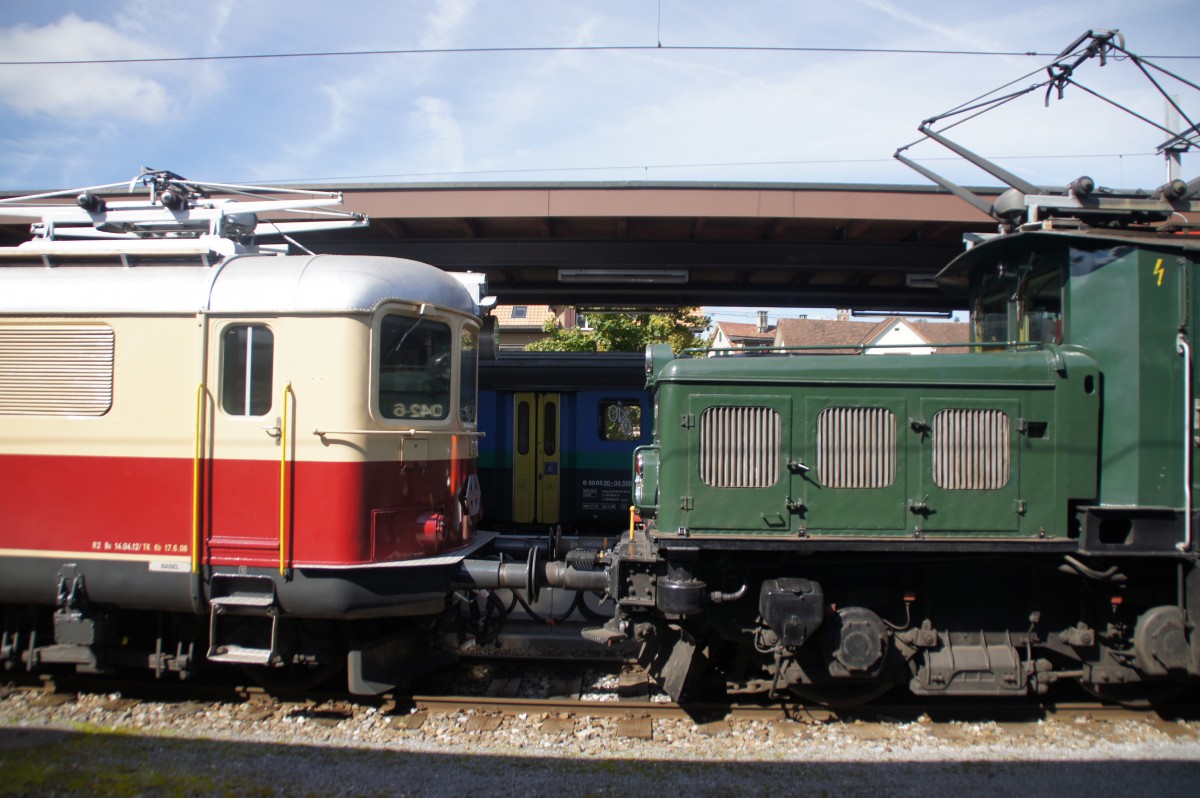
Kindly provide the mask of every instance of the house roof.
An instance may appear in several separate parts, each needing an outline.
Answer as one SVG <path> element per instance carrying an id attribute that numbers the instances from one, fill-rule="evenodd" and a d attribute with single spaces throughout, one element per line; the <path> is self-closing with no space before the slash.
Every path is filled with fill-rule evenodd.
<path id="1" fill-rule="evenodd" d="M 727 340 L 733 340 L 761 342 L 769 345 L 775 339 L 775 325 L 769 326 L 765 332 L 760 332 L 757 323 L 718 321 L 714 323 Z"/>
<path id="2" fill-rule="evenodd" d="M 898 323 L 903 323 L 936 349 L 938 344 L 966 343 L 969 335 L 967 324 L 953 323 L 917 322 L 894 316 L 890 316 L 878 321 L 870 322 L 843 320 L 803 319 L 779 319 L 775 345 L 781 347 L 806 347 L 811 346 L 830 347 L 845 346 L 862 347 L 870 345 Z M 827 353 L 847 353 L 856 351 L 852 349 L 823 350 Z"/>
<path id="3" fill-rule="evenodd" d="M 919 335 L 927 341 L 935 346 L 935 351 L 963 352 L 967 349 L 948 345 L 969 343 L 970 337 L 970 325 L 962 322 L 935 322 L 907 320 L 908 325 Z"/>
<path id="4" fill-rule="evenodd" d="M 869 322 L 817 319 L 779 319 L 775 344 L 781 347 L 832 346 L 845 345 L 860 346 L 869 343 L 897 320 L 893 317 L 889 317 L 881 321 Z M 839 353 L 849 352 L 854 350 L 832 350 Z"/>
<path id="5" fill-rule="evenodd" d="M 493 309 L 492 313 L 501 329 L 531 329 L 540 330 L 547 321 L 555 320 L 557 316 L 552 306 L 546 305 L 498 305 Z M 514 309 L 524 308 L 524 316 L 518 311 L 514 317 Z"/>

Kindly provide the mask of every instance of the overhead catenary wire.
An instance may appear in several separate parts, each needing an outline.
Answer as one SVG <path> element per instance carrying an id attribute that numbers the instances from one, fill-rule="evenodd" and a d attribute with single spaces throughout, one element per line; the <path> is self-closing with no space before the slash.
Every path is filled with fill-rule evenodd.
<path id="1" fill-rule="evenodd" d="M 925 56 L 1026 57 L 1062 59 L 1067 53 L 1045 53 L 1034 50 L 1024 51 L 831 46 L 798 46 L 662 44 L 663 23 L 660 2 L 654 44 L 573 45 L 364 49 L 231 54 L 87 59 L 48 59 L 0 60 L 0 67 L 34 67 L 104 65 L 135 65 L 283 59 L 486 54 L 673 51 L 680 52 L 881 54 Z M 840 159 L 795 160 L 552 167 L 482 170 L 453 170 L 426 172 L 293 178 L 258 181 L 277 185 L 329 181 L 357 181 L 422 178 L 448 178 L 510 174 L 514 175 L 625 170 L 658 171 L 682 169 L 885 163 L 891 158 Z M 993 156 L 999 159 L 1070 158 L 1089 157 L 1071 153 L 1063 156 L 1043 155 Z M 1153 153 L 1110 153 L 1090 157 L 1109 158 L 1151 157 Z M 1162 59 L 1200 60 L 1200 55 L 1159 55 L 1147 57 Z M 933 119 L 964 113 L 964 107 L 975 101 L 969 101 Z M 1012 86 L 1043 70 L 1045 66 L 1040 65 L 1032 71 L 1006 85 Z M 978 113 L 950 122 L 947 129 L 974 118 Z M 1014 99 L 1030 91 L 1032 87 L 1014 93 L 1007 99 Z M 979 114 L 997 101 L 980 104 Z"/>
<path id="2" fill-rule="evenodd" d="M 665 45 L 657 43 L 644 45 L 562 45 L 497 47 L 417 48 L 234 54 L 86 59 L 42 59 L 0 60 L 0 66 L 61 66 L 117 64 L 148 64 L 253 60 L 425 55 L 546 53 L 553 52 L 621 52 L 654 51 L 692 52 L 833 53 L 936 56 L 1022 57 L 1054 57 L 1058 54 L 1030 51 L 1007 51 L 891 48 L 739 45 Z M 1200 60 L 1200 55 L 1155 55 L 1146 57 L 1161 59 Z"/>
<path id="3" fill-rule="evenodd" d="M 1072 86 L 1168 134 L 1171 138 L 1157 150 L 1178 144 L 1185 148 L 1200 145 L 1196 135 L 1197 125 L 1183 112 L 1178 103 L 1151 74 L 1152 69 L 1193 89 L 1200 90 L 1199 85 L 1150 61 L 1150 56 L 1142 56 L 1125 49 L 1123 36 L 1116 29 L 1087 32 L 1044 67 L 1047 77 L 1022 89 L 1007 92 L 1014 86 L 1043 70 L 1035 70 L 958 105 L 942 113 L 925 119 L 919 127 L 922 137 L 898 148 L 894 157 L 923 172 L 922 168 L 901 156 L 903 152 L 928 139 L 933 139 L 954 150 L 977 165 L 982 165 L 971 154 L 960 150 L 940 136 L 947 131 L 1028 94 L 1045 88 L 1047 106 L 1055 89 L 1060 100 L 1067 86 Z M 1075 69 L 1092 57 L 1099 57 L 1102 67 L 1108 59 L 1132 62 L 1167 101 L 1169 105 L 1187 121 L 1189 126 L 1185 131 L 1176 132 L 1074 80 Z M 1019 185 L 1003 172 L 982 167 L 1011 185 Z M 933 125 L 953 119 L 934 132 Z M 942 182 L 926 172 L 936 182 Z"/>

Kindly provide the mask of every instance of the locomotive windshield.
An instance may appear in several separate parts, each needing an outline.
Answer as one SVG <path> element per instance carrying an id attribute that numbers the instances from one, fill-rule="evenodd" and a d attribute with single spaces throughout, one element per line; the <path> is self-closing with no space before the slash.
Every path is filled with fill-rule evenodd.
<path id="1" fill-rule="evenodd" d="M 996 274 L 984 276 L 974 304 L 972 315 L 974 341 L 978 343 L 1051 343 L 1058 344 L 1062 342 L 1061 273 L 1057 268 L 1034 270 L 1026 268 L 1011 272 L 999 268 Z"/>
<path id="2" fill-rule="evenodd" d="M 1032 275 L 1021 293 L 1022 300 L 1018 308 L 1020 328 L 1018 340 L 1024 341 L 1061 344 L 1062 340 L 1062 309 L 1061 292 L 1062 286 L 1061 273 L 1057 268 Z"/>
<path id="3" fill-rule="evenodd" d="M 451 401 L 452 338 L 450 329 L 446 324 L 421 317 L 415 318 L 389 314 L 382 320 L 379 371 L 379 408 L 383 418 L 396 419 L 440 420 L 448 417 Z"/>

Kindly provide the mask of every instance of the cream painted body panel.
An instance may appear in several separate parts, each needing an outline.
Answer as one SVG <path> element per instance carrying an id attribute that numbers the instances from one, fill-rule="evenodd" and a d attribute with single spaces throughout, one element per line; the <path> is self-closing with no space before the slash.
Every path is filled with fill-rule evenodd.
<path id="1" fill-rule="evenodd" d="M 343 462 L 399 459 L 405 431 L 432 431 L 425 446 L 404 446 L 407 458 L 446 459 L 457 444 L 464 457 L 470 444 L 464 439 L 455 444 L 450 435 L 474 430 L 458 423 L 457 394 L 445 421 L 382 420 L 373 406 L 372 364 L 376 357 L 370 315 L 349 317 L 322 316 L 276 317 L 264 316 L 206 317 L 4 318 L 0 325 L 106 324 L 112 328 L 115 338 L 113 406 L 102 416 L 0 415 L 0 454 L 174 458 L 194 458 L 197 423 L 197 394 L 204 375 L 204 457 L 269 460 L 280 458 L 278 435 L 271 434 L 283 421 L 283 391 L 290 382 L 294 402 L 289 403 L 290 451 L 297 460 Z M 229 415 L 220 408 L 221 335 L 230 325 L 263 324 L 273 331 L 275 343 L 271 410 L 260 416 Z M 464 314 L 427 312 L 427 318 L 450 324 L 453 331 L 476 323 Z M 412 306 L 388 306 L 388 310 L 413 314 Z M 206 349 L 207 368 L 200 367 Z M 202 324 L 209 328 L 206 342 Z"/>

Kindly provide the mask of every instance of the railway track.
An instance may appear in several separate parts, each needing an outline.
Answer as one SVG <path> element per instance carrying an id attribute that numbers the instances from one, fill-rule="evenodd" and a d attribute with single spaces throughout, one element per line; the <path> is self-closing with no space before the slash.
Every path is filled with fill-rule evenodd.
<path id="1" fill-rule="evenodd" d="M 964 776 L 981 779 L 991 793 L 1017 791 L 1034 782 L 1052 792 L 1141 792 L 1166 783 L 1160 795 L 1191 795 L 1200 748 L 1200 724 L 1091 702 L 1059 701 L 1001 706 L 957 704 L 925 710 L 898 701 L 845 712 L 800 705 L 772 706 L 747 703 L 680 707 L 645 696 L 619 694 L 620 674 L 607 700 L 599 700 L 588 690 L 572 696 L 484 695 L 513 690 L 511 681 L 472 679 L 476 694 L 414 692 L 368 699 L 315 691 L 287 697 L 243 685 L 185 685 L 89 679 L 32 679 L 0 689 L 0 761 L 12 794 L 96 795 L 158 794 L 188 784 L 187 794 L 414 794 L 446 795 L 601 794 L 777 795 L 781 784 L 800 785 L 804 792 L 919 796 L 965 790 Z"/>
<path id="2" fill-rule="evenodd" d="M 34 693 L 36 706 L 61 706 L 84 695 L 109 697 L 100 707 L 118 715 L 140 704 L 160 704 L 168 714 L 207 705 L 238 707 L 248 718 L 291 717 L 333 726 L 367 710 L 395 720 L 397 728 L 418 729 L 430 716 L 464 714 L 470 717 L 469 730 L 487 731 L 509 718 L 545 717 L 556 729 L 583 719 L 613 720 L 631 736 L 647 737 L 656 721 L 691 721 L 698 730 L 713 731 L 751 723 L 782 727 L 842 723 L 879 729 L 917 723 L 936 729 L 962 724 L 1000 724 L 1012 730 L 1052 722 L 1079 724 L 1113 724 L 1130 721 L 1169 726 L 1180 721 L 1200 720 L 1200 705 L 1192 698 L 1152 709 L 1132 708 L 1073 695 L 1031 700 L 920 702 L 909 696 L 880 700 L 865 706 L 834 708 L 790 700 L 781 702 L 753 699 L 679 705 L 654 692 L 645 674 L 628 662 L 591 663 L 554 659 L 466 663 L 415 683 L 411 692 L 355 697 L 339 691 L 317 690 L 285 695 L 247 684 L 128 680 L 105 677 L 51 676 L 19 676 L 0 688 L 0 701 L 15 692 Z"/>

